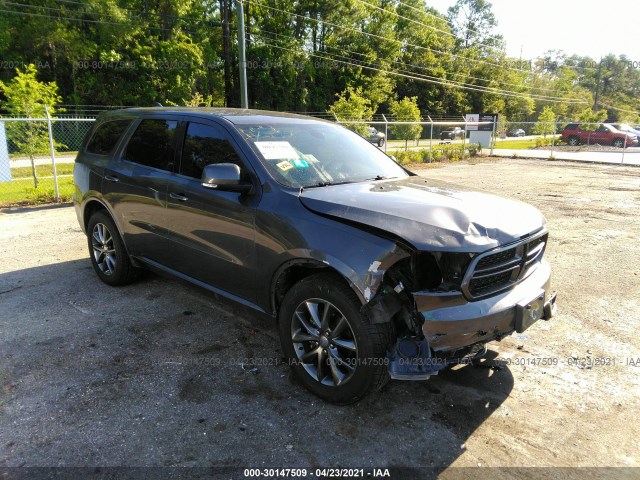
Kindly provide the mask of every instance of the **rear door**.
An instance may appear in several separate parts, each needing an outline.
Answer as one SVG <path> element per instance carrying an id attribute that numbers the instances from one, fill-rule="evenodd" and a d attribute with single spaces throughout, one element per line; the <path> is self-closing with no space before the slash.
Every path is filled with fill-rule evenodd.
<path id="1" fill-rule="evenodd" d="M 250 301 L 255 301 L 255 212 L 260 196 L 259 190 L 251 195 L 216 190 L 201 186 L 201 178 L 204 166 L 213 163 L 235 163 L 241 168 L 243 180 L 252 181 L 258 190 L 251 167 L 233 139 L 222 125 L 206 120 L 194 120 L 187 123 L 179 147 L 181 154 L 177 173 L 169 183 L 167 217 L 171 249 L 174 253 L 168 261 L 171 268 L 210 285 Z"/>
<path id="2" fill-rule="evenodd" d="M 166 260 L 168 251 L 166 215 L 167 186 L 169 178 L 175 167 L 175 153 L 176 131 L 179 125 L 179 117 L 149 116 L 140 120 L 121 149 L 105 170 L 103 185 L 104 196 L 111 205 L 123 234 L 129 254 L 148 258 L 163 264 Z"/>

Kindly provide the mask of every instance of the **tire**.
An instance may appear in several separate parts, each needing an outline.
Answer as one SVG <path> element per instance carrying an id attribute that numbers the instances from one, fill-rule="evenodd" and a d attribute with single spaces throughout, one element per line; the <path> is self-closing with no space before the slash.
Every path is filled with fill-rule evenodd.
<path id="1" fill-rule="evenodd" d="M 575 136 L 571 136 L 568 140 L 568 144 L 571 146 L 577 146 L 580 144 L 579 139 L 579 138 Z"/>
<path id="2" fill-rule="evenodd" d="M 378 147 L 383 147 L 385 142 L 385 140 L 381 138 L 382 139 L 379 139 L 378 143 Z"/>
<path id="3" fill-rule="evenodd" d="M 112 286 L 119 286 L 129 284 L 136 280 L 140 275 L 140 270 L 133 266 L 120 235 L 111 217 L 105 211 L 99 211 L 92 215 L 89 221 L 87 231 L 88 246 L 91 260 L 94 269 L 99 278 L 105 283 Z"/>
<path id="4" fill-rule="evenodd" d="M 613 147 L 619 148 L 623 148 L 627 145 L 624 144 L 626 143 L 624 140 L 620 138 L 616 138 L 615 140 L 614 138 L 613 144 L 612 142 Z"/>
<path id="5" fill-rule="evenodd" d="M 296 379 L 311 392 L 324 400 L 341 405 L 353 403 L 384 386 L 389 379 L 385 356 L 394 336 L 393 323 L 371 324 L 361 312 L 361 305 L 351 288 L 333 274 L 322 273 L 305 278 L 291 288 L 284 297 L 279 312 L 279 333 L 283 352 Z"/>

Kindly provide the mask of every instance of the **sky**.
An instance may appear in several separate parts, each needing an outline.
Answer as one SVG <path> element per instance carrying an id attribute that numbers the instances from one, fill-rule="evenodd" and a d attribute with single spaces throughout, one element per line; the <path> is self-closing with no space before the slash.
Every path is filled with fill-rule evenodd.
<path id="1" fill-rule="evenodd" d="M 617 56 L 624 54 L 640 68 L 640 3 L 636 0 L 597 1 L 591 0 L 490 0 L 493 6 L 492 10 L 498 22 L 497 30 L 506 40 L 508 56 L 519 58 L 522 49 L 522 59 L 531 59 L 541 55 L 548 50 L 562 50 L 569 54 L 588 56 L 597 60 L 602 56 L 612 53 Z M 426 0 L 426 4 L 444 13 L 456 0 Z"/>

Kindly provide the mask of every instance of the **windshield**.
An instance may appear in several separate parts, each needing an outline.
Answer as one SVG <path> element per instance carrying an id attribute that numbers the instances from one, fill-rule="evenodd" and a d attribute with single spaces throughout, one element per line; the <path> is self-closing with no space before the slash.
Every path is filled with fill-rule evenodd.
<path id="1" fill-rule="evenodd" d="M 291 123 L 275 124 L 270 122 L 263 124 L 247 124 L 235 125 L 239 132 L 243 134 L 266 168 L 276 181 L 286 186 L 300 188 L 394 178 L 403 178 L 409 176 L 398 164 L 380 150 L 358 135 L 340 126 L 320 123 Z"/>

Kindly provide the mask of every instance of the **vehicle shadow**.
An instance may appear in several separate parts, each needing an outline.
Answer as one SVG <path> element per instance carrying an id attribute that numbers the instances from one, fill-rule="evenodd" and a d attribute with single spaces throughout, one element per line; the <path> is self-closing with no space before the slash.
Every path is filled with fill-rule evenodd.
<path id="1" fill-rule="evenodd" d="M 426 382 L 390 382 L 383 390 L 351 406 L 336 406 L 319 400 L 296 383 L 282 361 L 279 342 L 273 320 L 193 286 L 152 274 L 131 286 L 111 288 L 99 282 L 87 258 L 0 274 L 0 369 L 2 389 L 0 432 L 5 432 L 0 451 L 0 466 L 142 466 L 228 469 L 272 467 L 331 468 L 417 468 L 401 478 L 427 478 L 449 467 L 465 450 L 465 442 L 491 415 L 501 414 L 501 406 L 513 388 L 513 376 L 507 367 L 499 369 L 463 365 L 443 371 Z"/>

